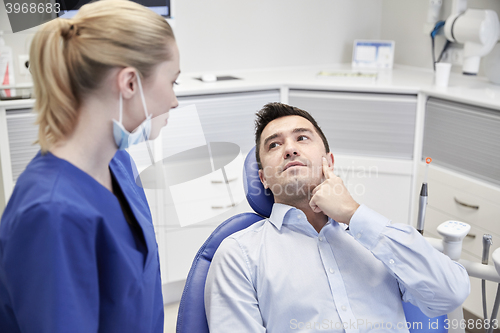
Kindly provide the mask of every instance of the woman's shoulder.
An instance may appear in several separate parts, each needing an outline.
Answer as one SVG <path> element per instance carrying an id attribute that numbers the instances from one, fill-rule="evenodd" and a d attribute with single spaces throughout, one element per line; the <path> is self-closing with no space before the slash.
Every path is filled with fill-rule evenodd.
<path id="1" fill-rule="evenodd" d="M 10 202 L 14 201 L 20 203 L 24 201 L 31 203 L 37 202 L 50 201 L 49 198 L 53 195 L 53 191 L 62 173 L 64 173 L 65 165 L 62 160 L 56 158 L 50 154 L 42 154 L 40 151 L 30 162 L 25 169 L 20 175 L 17 180 L 11 197 L 9 201 Z"/>
<path id="2" fill-rule="evenodd" d="M 25 170 L 18 178 L 12 194 L 6 207 L 2 219 L 2 223 L 7 214 L 19 214 L 34 208 L 54 210 L 67 209 L 76 213 L 88 214 L 89 212 L 85 204 L 91 196 L 99 195 L 99 189 L 97 185 L 93 183 L 91 177 L 75 167 L 71 167 L 69 163 L 50 154 L 44 154 L 38 153 L 35 157 L 28 165 Z"/>

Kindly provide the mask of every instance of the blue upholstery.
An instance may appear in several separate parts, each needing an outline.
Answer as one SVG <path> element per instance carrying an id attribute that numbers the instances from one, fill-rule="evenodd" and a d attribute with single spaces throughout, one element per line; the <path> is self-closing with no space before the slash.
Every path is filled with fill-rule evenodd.
<path id="1" fill-rule="evenodd" d="M 445 320 L 447 319 L 447 315 L 443 315 L 438 317 L 432 318 L 427 317 L 419 308 L 412 304 L 407 302 L 403 302 L 403 307 L 405 314 L 408 328 L 411 333 L 447 333 L 448 331 L 445 327 Z"/>
<path id="2" fill-rule="evenodd" d="M 223 239 L 236 232 L 243 229 L 264 218 L 270 216 L 274 199 L 272 193 L 263 187 L 258 174 L 258 168 L 255 156 L 255 146 L 249 153 L 245 159 L 243 175 L 246 197 L 252 209 L 259 214 L 251 213 L 242 213 L 230 218 L 217 227 L 197 253 L 187 278 L 179 308 L 176 331 L 178 333 L 209 333 L 204 306 L 204 292 L 205 282 L 209 267 L 214 254 Z M 409 303 L 402 302 L 408 324 L 411 333 L 446 333 L 444 326 L 445 315 L 431 319 L 424 315 L 419 308 Z M 437 320 L 438 324 L 434 324 Z"/>
<path id="3" fill-rule="evenodd" d="M 244 162 L 243 179 L 246 196 L 248 202 L 252 209 L 260 215 L 267 217 L 270 216 L 274 202 L 274 197 L 272 193 L 269 189 L 264 189 L 264 188 L 260 180 L 258 172 L 259 170 L 255 155 L 255 147 L 253 147 L 248 154 Z"/>
<path id="4" fill-rule="evenodd" d="M 235 232 L 243 229 L 264 218 L 253 213 L 244 213 L 232 217 L 220 224 L 216 229 L 202 246 L 196 255 L 189 273 L 186 282 L 179 308 L 176 331 L 178 333 L 209 333 L 204 306 L 204 292 L 205 282 L 209 267 L 215 252 L 223 239 Z"/>

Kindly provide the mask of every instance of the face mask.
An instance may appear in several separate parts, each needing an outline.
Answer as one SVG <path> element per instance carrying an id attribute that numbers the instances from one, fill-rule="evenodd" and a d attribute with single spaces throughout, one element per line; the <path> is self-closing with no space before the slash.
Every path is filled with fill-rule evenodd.
<path id="1" fill-rule="evenodd" d="M 121 91 L 119 97 L 119 121 L 113 120 L 113 131 L 114 139 L 118 149 L 122 150 L 139 143 L 145 141 L 149 140 L 150 135 L 151 131 L 151 116 L 153 115 L 148 115 L 148 113 L 145 100 L 139 75 L 137 75 L 138 84 L 142 102 L 146 117 L 146 119 L 131 133 L 125 129 L 122 123 L 123 105 L 122 96 Z"/>

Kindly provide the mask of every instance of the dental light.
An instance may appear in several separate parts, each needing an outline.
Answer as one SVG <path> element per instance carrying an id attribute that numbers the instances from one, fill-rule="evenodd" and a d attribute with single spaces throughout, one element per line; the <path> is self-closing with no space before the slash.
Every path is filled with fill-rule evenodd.
<path id="1" fill-rule="evenodd" d="M 488 54 L 493 49 L 499 38 L 499 21 L 497 13 L 491 10 L 467 9 L 468 10 L 455 12 L 447 18 L 444 28 L 445 36 L 450 42 L 454 42 L 464 44 L 463 74 L 470 75 L 475 75 L 479 72 L 480 58 Z"/>

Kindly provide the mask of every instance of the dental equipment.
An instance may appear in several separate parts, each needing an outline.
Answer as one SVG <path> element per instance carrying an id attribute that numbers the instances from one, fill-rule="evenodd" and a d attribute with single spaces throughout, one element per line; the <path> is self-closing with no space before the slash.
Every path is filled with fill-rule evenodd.
<path id="1" fill-rule="evenodd" d="M 489 252 L 491 244 L 492 244 L 492 236 L 489 234 L 484 234 L 483 237 L 482 243 L 483 247 L 482 260 L 482 264 L 484 265 L 488 265 Z M 482 282 L 482 292 L 483 312 L 483 316 L 485 320 L 488 319 L 487 311 L 486 296 L 486 280 L 482 278 L 481 284 Z"/>
<path id="2" fill-rule="evenodd" d="M 446 221 L 438 226 L 437 231 L 443 238 L 443 253 L 449 256 L 453 260 L 457 261 L 460 259 L 462 247 L 462 242 L 463 240 L 470 230 L 470 225 L 466 223 L 458 221 Z"/>
<path id="3" fill-rule="evenodd" d="M 421 190 L 420 195 L 419 207 L 417 223 L 417 231 L 418 231 L 423 235 L 425 219 L 425 215 L 428 198 L 428 190 L 427 181 L 429 164 L 432 162 L 432 158 L 428 157 L 426 159 L 426 166 L 424 179 Z"/>
<path id="4" fill-rule="evenodd" d="M 492 313 L 488 322 L 491 323 L 496 322 L 496 319 L 500 305 L 500 248 L 496 249 L 492 255 L 495 266 L 487 265 L 488 259 L 489 248 L 492 243 L 490 235 L 483 235 L 483 250 L 481 263 L 477 262 L 473 262 L 464 259 L 460 259 L 463 240 L 470 230 L 470 226 L 466 223 L 458 221 L 446 221 L 439 225 L 437 229 L 438 233 L 444 238 L 440 239 L 429 237 L 425 237 L 433 247 L 447 255 L 453 260 L 457 261 L 466 269 L 469 276 L 498 283 L 497 293 L 495 299 Z M 454 320 L 459 323 L 464 321 L 463 317 L 462 306 L 447 315 L 450 322 Z M 450 327 L 449 333 L 464 333 L 466 329 Z M 485 292 L 483 288 L 483 307 L 484 319 L 487 320 L 487 308 L 484 300 Z M 492 333 L 495 326 L 491 324 L 488 328 L 484 327 L 486 333 Z"/>
<path id="5" fill-rule="evenodd" d="M 437 231 L 443 238 L 441 248 L 443 253 L 448 256 L 453 260 L 458 261 L 461 255 L 462 245 L 463 240 L 470 230 L 470 225 L 466 223 L 458 221 L 451 221 L 451 220 L 443 223 L 438 226 Z M 460 306 L 448 314 L 448 319 L 452 322 L 454 321 L 459 323 L 464 320 L 462 307 Z M 456 329 L 450 326 L 449 333 L 465 333 L 464 329 L 457 327 Z"/>
<path id="6" fill-rule="evenodd" d="M 477 75 L 480 63 L 480 58 L 488 54 L 493 48 L 497 42 L 499 37 L 499 21 L 497 13 L 492 10 L 466 9 L 467 5 L 467 0 L 454 0 L 452 13 L 446 20 L 444 28 L 445 35 L 448 41 L 464 44 L 463 75 Z"/>
<path id="7" fill-rule="evenodd" d="M 497 316 L 500 304 L 500 284 L 499 282 L 497 289 L 497 291 L 491 317 L 490 318 L 490 323 L 496 320 L 496 316 Z M 492 254 L 492 259 L 493 261 L 498 274 L 500 275 L 500 248 L 497 248 Z M 492 333 L 493 331 L 493 326 L 491 326 L 487 332 L 488 333 Z"/>

